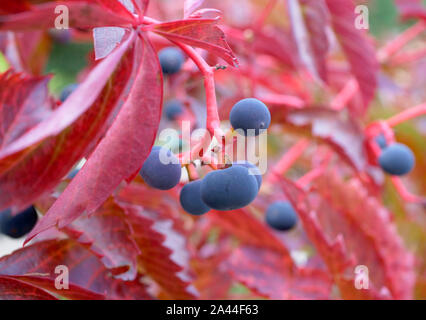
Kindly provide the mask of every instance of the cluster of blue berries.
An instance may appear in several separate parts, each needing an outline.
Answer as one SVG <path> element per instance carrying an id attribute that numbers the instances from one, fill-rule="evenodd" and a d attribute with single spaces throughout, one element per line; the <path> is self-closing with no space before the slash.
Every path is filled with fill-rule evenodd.
<path id="1" fill-rule="evenodd" d="M 262 181 L 260 173 L 256 166 L 248 162 L 236 162 L 231 167 L 221 170 L 213 171 L 209 173 L 201 180 L 193 181 L 185 185 L 182 189 L 180 195 L 180 202 L 185 211 L 194 215 L 200 215 L 206 213 L 211 209 L 220 210 L 233 210 L 244 207 L 253 201 L 256 197 Z M 179 183 L 181 176 L 181 166 L 176 156 L 172 154 L 170 150 L 163 147 L 155 146 L 141 168 L 140 175 L 148 185 L 154 188 L 162 190 L 168 190 L 174 187 Z"/>
<path id="2" fill-rule="evenodd" d="M 231 167 L 221 170 L 211 171 L 201 180 L 194 181 L 189 183 L 182 188 L 180 196 L 180 202 L 183 209 L 187 212 L 194 215 L 200 215 L 206 213 L 211 209 L 223 211 L 234 210 L 245 207 L 255 199 L 258 193 L 262 179 L 260 172 L 257 167 L 248 162 L 236 162 Z"/>

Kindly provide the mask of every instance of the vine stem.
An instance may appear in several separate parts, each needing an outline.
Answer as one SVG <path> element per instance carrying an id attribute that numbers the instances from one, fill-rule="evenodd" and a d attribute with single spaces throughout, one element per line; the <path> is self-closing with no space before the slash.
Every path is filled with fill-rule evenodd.
<path id="1" fill-rule="evenodd" d="M 303 108 L 306 104 L 305 101 L 296 96 L 279 94 L 267 94 L 269 95 L 262 96 L 260 99 L 266 104 L 285 105 L 285 106 L 297 109 Z"/>
<path id="2" fill-rule="evenodd" d="M 277 3 L 277 0 L 269 0 L 269 1 L 257 19 L 254 24 L 254 29 L 256 30 L 260 30 L 264 25 L 266 20 L 271 13 L 273 9 Z"/>
<path id="3" fill-rule="evenodd" d="M 351 78 L 346 84 L 343 88 L 333 100 L 331 103 L 331 108 L 334 110 L 339 110 L 337 111 L 344 109 L 349 101 L 354 97 L 357 92 L 359 88 L 358 82 L 355 78 Z"/>
<path id="4" fill-rule="evenodd" d="M 391 180 L 397 192 L 401 197 L 404 201 L 415 203 L 425 204 L 426 206 L 426 198 L 421 197 L 417 195 L 413 194 L 409 191 L 407 189 L 399 177 L 392 177 Z"/>
<path id="5" fill-rule="evenodd" d="M 405 53 L 402 53 L 395 56 L 390 60 L 390 65 L 393 67 L 403 64 L 406 64 L 414 62 L 426 57 L 426 48 L 420 48 L 420 49 Z"/>
<path id="6" fill-rule="evenodd" d="M 426 22 L 421 21 L 416 24 L 398 36 L 393 40 L 377 52 L 377 58 L 379 62 L 384 63 L 410 41 L 426 29 Z M 359 89 L 359 86 L 356 79 L 352 78 L 344 87 L 338 94 L 331 103 L 331 108 L 338 111 L 344 109 L 347 103 L 352 99 Z M 416 53 L 416 55 L 408 57 L 409 61 L 412 59 L 416 59 L 424 55 L 424 52 L 421 51 Z M 406 55 L 402 57 L 407 58 Z"/>
<path id="7" fill-rule="evenodd" d="M 192 60 L 203 75 L 206 95 L 206 108 L 207 112 L 206 121 L 206 127 L 207 131 L 202 138 L 192 150 L 198 151 L 209 137 L 216 137 L 219 143 L 222 143 L 222 138 L 224 135 L 220 127 L 220 120 L 219 116 L 215 89 L 214 72 L 215 68 L 208 65 L 208 64 L 195 49 L 188 45 L 182 44 L 178 42 L 172 41 L 175 44 Z M 149 25 L 161 23 L 159 21 L 145 16 L 143 22 Z M 199 156 L 196 153 L 191 151 L 185 158 L 188 156 L 192 159 Z"/>
<path id="8" fill-rule="evenodd" d="M 410 41 L 426 29 L 426 22 L 421 21 L 416 24 L 405 31 L 398 36 L 381 49 L 378 51 L 377 56 L 378 60 L 382 63 L 388 59 L 398 51 Z"/>
<path id="9" fill-rule="evenodd" d="M 390 118 L 385 121 L 386 123 L 389 127 L 393 127 L 403 122 L 417 117 L 426 114 L 426 103 L 424 103 L 406 110 Z"/>
<path id="10" fill-rule="evenodd" d="M 297 160 L 302 155 L 309 145 L 309 139 L 302 139 L 290 148 L 281 158 L 278 162 L 273 168 L 268 175 L 266 179 L 267 182 L 272 183 L 276 182 Z"/>

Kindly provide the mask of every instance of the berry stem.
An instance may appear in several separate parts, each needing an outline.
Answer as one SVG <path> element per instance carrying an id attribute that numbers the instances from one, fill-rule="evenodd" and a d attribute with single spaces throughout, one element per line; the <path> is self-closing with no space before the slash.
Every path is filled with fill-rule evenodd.
<path id="1" fill-rule="evenodd" d="M 196 50 L 189 46 L 178 43 L 176 43 L 188 56 L 197 66 L 200 71 L 203 75 L 204 79 L 204 84 L 206 92 L 206 101 L 207 111 L 206 128 L 210 133 L 213 136 L 215 132 L 220 126 L 220 120 L 218 112 L 216 96 L 215 88 L 214 75 L 214 67 L 209 66 L 204 59 L 200 56 Z"/>
<path id="2" fill-rule="evenodd" d="M 425 204 L 426 206 L 426 198 L 418 196 L 413 194 L 409 191 L 406 188 L 399 177 L 392 177 L 391 180 L 397 192 L 401 197 L 404 201 L 415 203 Z"/>
<path id="3" fill-rule="evenodd" d="M 265 96 L 263 96 L 259 99 L 267 105 L 284 105 L 293 108 L 298 109 L 302 108 L 306 105 L 304 101 L 298 97 L 297 96 L 278 94 L 269 94 Z"/>
<path id="4" fill-rule="evenodd" d="M 409 42 L 426 29 L 426 23 L 422 21 L 419 22 L 402 33 L 396 38 L 390 42 L 377 52 L 377 58 L 381 63 L 385 62 L 393 55 Z"/>
<path id="5" fill-rule="evenodd" d="M 271 13 L 277 3 L 277 0 L 269 0 L 269 1 L 257 19 L 254 23 L 253 28 L 256 30 L 261 30 L 264 25 L 266 21 L 266 20 Z"/>
<path id="6" fill-rule="evenodd" d="M 391 66 L 394 67 L 402 64 L 406 64 L 417 61 L 425 57 L 426 57 L 426 48 L 419 48 L 421 49 L 413 50 L 414 51 L 399 54 L 393 57 L 390 62 Z"/>
<path id="7" fill-rule="evenodd" d="M 198 179 L 199 177 L 196 169 L 194 165 L 192 164 L 190 164 L 186 166 L 187 171 L 188 175 L 189 181 L 193 181 Z"/>
<path id="8" fill-rule="evenodd" d="M 353 78 L 349 81 L 348 81 L 341 91 L 336 96 L 331 103 L 331 109 L 339 111 L 345 108 L 348 102 L 354 97 L 357 92 L 359 88 L 358 82 L 357 82 L 355 78 Z"/>
<path id="9" fill-rule="evenodd" d="M 297 180 L 297 184 L 301 187 L 303 188 L 307 186 L 312 180 L 314 180 L 320 176 L 324 173 L 325 168 L 321 166 L 313 169 L 307 173 Z"/>
<path id="10" fill-rule="evenodd" d="M 215 67 L 208 66 L 208 64 L 195 49 L 190 46 L 182 44 L 182 43 L 171 41 L 176 45 L 193 61 L 203 75 L 204 79 L 204 85 L 206 93 L 206 105 L 207 111 L 206 124 L 206 128 L 211 137 L 215 136 L 220 144 L 222 140 L 223 133 L 220 127 L 220 120 L 218 112 L 217 102 L 215 88 L 214 73 Z M 206 131 L 206 133 L 193 150 L 199 150 L 209 136 Z M 160 23 L 156 20 L 148 17 L 144 17 L 144 23 L 153 24 Z M 191 159 L 194 159 L 195 154 L 191 150 L 190 155 Z"/>
<path id="11" fill-rule="evenodd" d="M 292 166 L 303 153 L 309 145 L 309 139 L 302 139 L 293 146 L 285 153 L 274 167 L 267 176 L 266 181 L 270 183 L 274 183 Z"/>
<path id="12" fill-rule="evenodd" d="M 393 127 L 401 123 L 417 117 L 426 114 L 426 103 L 424 103 L 406 110 L 392 117 L 385 121 L 389 127 Z"/>

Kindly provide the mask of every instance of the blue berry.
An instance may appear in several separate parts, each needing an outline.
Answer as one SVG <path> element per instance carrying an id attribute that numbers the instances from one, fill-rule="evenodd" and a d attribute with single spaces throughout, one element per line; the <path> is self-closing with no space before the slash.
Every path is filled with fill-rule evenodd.
<path id="1" fill-rule="evenodd" d="M 213 171 L 207 174 L 202 181 L 201 186 L 201 197 L 204 203 L 212 209 L 221 210 L 233 210 L 241 208 L 252 202 L 255 198 L 258 192 L 258 184 L 256 178 L 252 175 L 249 174 L 248 169 L 240 165 L 236 165 L 226 169 Z"/>
<path id="2" fill-rule="evenodd" d="M 38 218 L 34 205 L 15 215 L 12 216 L 10 209 L 0 212 L 0 229 L 1 233 L 13 238 L 18 238 L 22 237 L 31 231 L 34 227 L 37 222 Z"/>
<path id="3" fill-rule="evenodd" d="M 250 173 L 256 178 L 258 186 L 258 189 L 260 189 L 262 182 L 262 176 L 258 167 L 251 163 L 252 162 L 244 161 L 239 161 L 233 164 L 234 165 L 239 165 L 247 168 L 248 170 L 249 168 L 249 173 Z"/>
<path id="4" fill-rule="evenodd" d="M 292 229 L 296 224 L 298 219 L 295 211 L 291 204 L 287 201 L 276 201 L 269 206 L 266 212 L 266 223 L 272 228 L 281 231 L 286 231 Z"/>
<path id="5" fill-rule="evenodd" d="M 70 29 L 58 29 L 52 28 L 54 29 L 50 29 L 48 33 L 49 33 L 50 37 L 56 42 L 62 44 L 68 44 L 72 39 L 72 34 Z"/>
<path id="6" fill-rule="evenodd" d="M 387 144 L 387 142 L 385 136 L 382 134 L 378 134 L 380 135 L 376 136 L 375 140 L 377 144 L 378 144 L 381 149 L 382 149 L 386 148 Z"/>
<path id="7" fill-rule="evenodd" d="M 267 107 L 264 103 L 257 99 L 252 98 L 248 98 L 240 101 L 234 105 L 230 113 L 230 120 L 231 124 L 235 130 L 241 129 L 244 131 L 245 135 L 252 134 L 258 135 L 268 128 L 270 124 L 271 120 L 271 116 L 269 111 Z M 249 129 L 255 129 L 250 131 Z"/>
<path id="8" fill-rule="evenodd" d="M 71 85 L 66 86 L 62 91 L 60 95 L 60 101 L 63 102 L 77 89 L 78 85 L 79 84 L 69 84 Z"/>
<path id="9" fill-rule="evenodd" d="M 168 120 L 172 121 L 176 120 L 178 116 L 182 114 L 184 110 L 182 104 L 179 100 L 171 100 L 166 103 L 164 107 L 165 111 L 165 114 Z"/>
<path id="10" fill-rule="evenodd" d="M 172 47 L 168 47 L 163 49 L 159 52 L 159 59 L 162 70 L 164 74 L 174 74 L 180 71 L 185 59 L 184 56 L 180 50 L 176 48 Z"/>
<path id="11" fill-rule="evenodd" d="M 404 175 L 410 172 L 413 168 L 415 164 L 415 158 L 413 152 L 405 144 L 395 143 L 390 145 L 383 149 L 381 154 L 379 158 L 379 163 L 382 169 L 387 173 L 393 175 Z"/>
<path id="12" fill-rule="evenodd" d="M 180 202 L 183 209 L 190 214 L 195 215 L 201 215 L 206 213 L 211 209 L 201 200 L 201 186 L 202 180 L 198 180 L 189 183 L 184 186 L 181 191 L 180 196 Z"/>
<path id="13" fill-rule="evenodd" d="M 150 154 L 144 163 L 140 172 L 140 174 L 146 183 L 151 187 L 162 190 L 167 190 L 173 188 L 179 183 L 181 175 L 181 166 L 176 156 L 172 154 L 170 150 L 164 147 L 154 146 L 152 149 Z"/>
<path id="14" fill-rule="evenodd" d="M 74 178 L 78 173 L 81 170 L 76 168 L 75 169 L 71 169 L 73 170 L 68 174 L 67 179 L 71 179 L 70 180 Z"/>

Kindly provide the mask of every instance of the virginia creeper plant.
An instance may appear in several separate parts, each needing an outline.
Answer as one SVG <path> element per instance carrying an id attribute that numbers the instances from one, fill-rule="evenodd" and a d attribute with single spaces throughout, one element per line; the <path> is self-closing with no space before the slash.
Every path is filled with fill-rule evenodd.
<path id="1" fill-rule="evenodd" d="M 420 0 L 392 1 L 400 22 L 409 21 L 405 29 L 382 38 L 356 27 L 356 6 L 371 2 L 346 0 L 205 0 L 160 1 L 138 0 L 18 0 L 0 2 L 0 230 L 4 237 L 24 237 L 23 246 L 0 258 L 0 298 L 5 299 L 355 299 L 426 299 L 426 239 L 425 56 L 426 10 Z M 61 93 L 52 89 L 57 75 L 45 72 L 55 48 L 71 43 L 93 43 L 93 48 L 73 84 Z M 250 122 L 250 129 L 267 129 L 267 168 L 264 173 L 259 163 L 241 162 L 233 153 L 239 138 L 247 133 L 237 130 Z M 172 150 L 176 162 L 173 168 L 158 163 L 162 130 L 169 128 L 180 130 Z M 57 266 L 66 266 L 66 285 L 57 286 Z M 66 18 L 70 29 L 57 28 Z M 198 129 L 206 129 L 196 138 L 190 135 Z M 369 271 L 360 280 L 359 267 Z M 65 5 L 67 13 L 56 9 Z"/>

